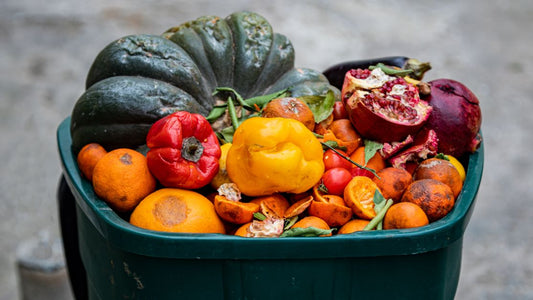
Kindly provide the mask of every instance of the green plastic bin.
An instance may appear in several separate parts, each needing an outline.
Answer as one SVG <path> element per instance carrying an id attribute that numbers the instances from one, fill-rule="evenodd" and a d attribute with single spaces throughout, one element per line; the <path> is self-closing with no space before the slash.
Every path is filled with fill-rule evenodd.
<path id="1" fill-rule="evenodd" d="M 425 227 L 406 230 L 373 231 L 327 237 L 287 238 L 245 238 L 216 234 L 177 234 L 149 231 L 132 226 L 95 195 L 90 183 L 82 178 L 71 149 L 70 118 L 66 118 L 60 125 L 57 132 L 58 147 L 65 178 L 75 197 L 80 253 L 87 275 L 89 299 L 269 299 L 453 299 L 458 285 L 461 263 L 463 235 L 472 213 L 483 170 L 483 146 L 468 158 L 465 184 L 453 210 L 444 218 Z"/>

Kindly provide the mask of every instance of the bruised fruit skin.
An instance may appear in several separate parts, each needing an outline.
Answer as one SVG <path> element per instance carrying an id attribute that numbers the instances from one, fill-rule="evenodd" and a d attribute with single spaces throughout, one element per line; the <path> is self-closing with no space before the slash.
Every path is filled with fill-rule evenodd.
<path id="1" fill-rule="evenodd" d="M 439 139 L 439 152 L 451 155 L 455 157 L 460 157 L 468 153 L 475 152 L 479 146 L 481 141 L 481 137 L 479 133 L 482 121 L 481 112 L 478 99 L 470 89 L 460 82 L 450 79 L 437 79 L 429 82 L 431 89 L 431 93 L 426 99 L 433 108 L 433 110 L 423 130 L 433 129 L 436 132 Z"/>
<path id="2" fill-rule="evenodd" d="M 350 70 L 346 74 L 341 96 L 349 118 L 357 131 L 365 138 L 384 143 L 398 142 L 404 140 L 407 136 L 416 134 L 422 127 L 428 118 L 432 110 L 431 106 L 425 101 L 420 99 L 417 87 L 407 82 L 402 77 L 388 76 L 381 69 L 377 68 L 371 71 L 367 69 L 358 69 Z"/>
<path id="3" fill-rule="evenodd" d="M 297 98 L 291 97 L 284 98 L 278 98 L 273 100 L 266 104 L 262 111 L 262 116 L 264 117 L 271 118 L 275 117 L 290 118 L 297 120 L 303 123 L 309 130 L 313 131 L 315 126 L 314 116 L 311 110 L 303 100 Z"/>

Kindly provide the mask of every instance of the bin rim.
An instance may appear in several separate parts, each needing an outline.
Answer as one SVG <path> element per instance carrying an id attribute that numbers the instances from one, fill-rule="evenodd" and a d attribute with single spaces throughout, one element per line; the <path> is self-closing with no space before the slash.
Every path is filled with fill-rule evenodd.
<path id="1" fill-rule="evenodd" d="M 433 251 L 443 248 L 462 237 L 472 214 L 482 176 L 484 160 L 484 149 L 483 142 L 478 150 L 469 156 L 465 181 L 461 192 L 452 210 L 447 216 L 424 227 L 409 229 L 358 232 L 350 234 L 325 237 L 248 238 L 219 234 L 195 234 L 159 232 L 143 229 L 132 225 L 118 215 L 102 200 L 95 194 L 91 184 L 81 176 L 71 145 L 70 124 L 70 117 L 66 117 L 59 125 L 57 131 L 57 145 L 64 176 L 78 206 L 99 233 L 113 246 L 128 252 L 154 257 L 184 259 L 190 258 L 203 259 L 314 259 L 369 257 L 399 255 L 410 255 Z"/>

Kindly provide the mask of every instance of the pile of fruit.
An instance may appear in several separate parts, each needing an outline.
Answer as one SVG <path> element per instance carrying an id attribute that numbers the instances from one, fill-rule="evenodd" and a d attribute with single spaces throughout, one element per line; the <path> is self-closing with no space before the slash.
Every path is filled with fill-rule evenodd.
<path id="1" fill-rule="evenodd" d="M 103 49 L 94 61 L 87 79 L 87 89 L 75 105 L 71 119 L 72 146 L 82 175 L 93 184 L 95 193 L 114 210 L 133 225 L 150 230 L 173 232 L 230 234 L 247 237 L 327 236 L 367 230 L 382 230 L 420 227 L 441 219 L 452 210 L 465 181 L 465 170 L 461 162 L 479 147 L 481 118 L 478 99 L 466 86 L 454 80 L 442 79 L 423 82 L 424 73 L 431 67 L 411 58 L 402 66 L 393 66 L 380 63 L 347 71 L 341 88 L 333 87 L 324 75 L 311 69 L 294 68 L 294 51 L 287 37 L 273 31 L 266 19 L 252 12 L 237 12 L 225 18 L 206 16 L 170 29 L 161 35 L 133 35 L 116 40 Z"/>

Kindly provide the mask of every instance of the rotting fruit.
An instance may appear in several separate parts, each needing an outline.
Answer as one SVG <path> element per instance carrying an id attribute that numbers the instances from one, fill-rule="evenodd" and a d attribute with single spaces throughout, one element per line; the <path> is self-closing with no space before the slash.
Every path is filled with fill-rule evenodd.
<path id="1" fill-rule="evenodd" d="M 378 67 L 371 71 L 367 69 L 354 69 L 347 72 L 343 84 L 341 97 L 349 117 L 356 130 L 365 138 L 381 142 L 396 142 L 405 139 L 408 135 L 412 135 L 420 130 L 428 118 L 432 110 L 431 106 L 425 101 L 420 99 L 417 87 L 405 81 L 402 77 L 390 76 L 386 74 Z"/>
<path id="2" fill-rule="evenodd" d="M 455 80 L 449 79 L 437 79 L 429 82 L 431 89 L 431 93 L 426 99 L 433 108 L 433 110 L 424 128 L 434 130 L 439 138 L 439 152 L 451 155 L 458 158 L 462 157 L 466 153 L 471 153 L 478 149 L 481 141 L 480 130 L 482 119 L 479 101 L 475 94 L 463 84 Z"/>

